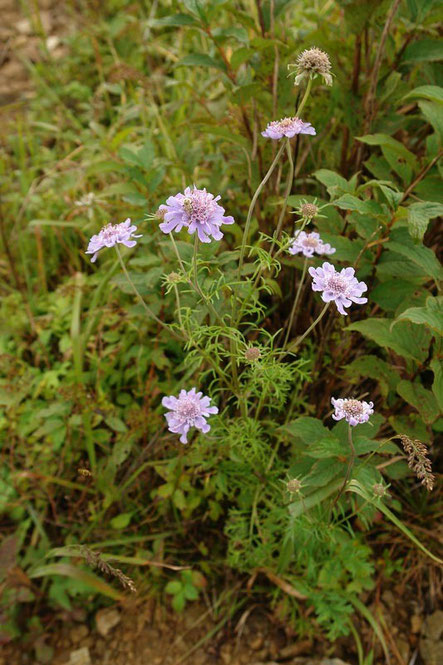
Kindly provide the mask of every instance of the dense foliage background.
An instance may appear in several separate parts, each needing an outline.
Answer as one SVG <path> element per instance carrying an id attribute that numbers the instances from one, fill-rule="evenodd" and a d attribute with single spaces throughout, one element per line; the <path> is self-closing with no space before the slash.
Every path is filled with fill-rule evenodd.
<path id="1" fill-rule="evenodd" d="M 37 93 L 26 109 L 20 108 L 1 147 L 1 292 L 0 479 L 2 612 L 8 637 L 29 629 L 27 607 L 63 606 L 122 598 L 134 583 L 139 593 L 164 594 L 178 611 L 201 594 L 215 589 L 232 613 L 247 601 L 247 592 L 267 602 L 281 620 L 292 621 L 300 634 L 324 630 L 331 639 L 355 630 L 352 615 L 360 611 L 384 643 L 383 632 L 369 609 L 375 579 L 401 579 L 423 590 L 423 566 L 438 571 L 423 549 L 436 550 L 432 529 L 439 505 L 412 473 L 398 434 L 426 443 L 435 459 L 434 436 L 442 431 L 443 375 L 441 361 L 442 304 L 439 288 L 442 272 L 436 254 L 441 238 L 442 73 L 441 6 L 432 0 L 327 0 L 323 2 L 204 0 L 136 2 L 109 0 L 72 8 L 76 29 L 66 38 L 67 54 L 55 61 L 41 39 L 42 61 L 29 64 Z M 241 286 L 236 280 L 239 247 L 251 198 L 276 153 L 275 145 L 260 134 L 270 120 L 293 115 L 301 97 L 286 68 L 304 48 L 318 46 L 330 55 L 334 80 L 331 89 L 318 77 L 302 115 L 318 132 L 294 142 L 295 170 L 283 227 L 291 236 L 302 200 L 323 206 L 314 227 L 336 248 L 333 264 L 352 265 L 369 287 L 367 305 L 353 308 L 345 319 L 330 309 L 294 359 L 267 356 L 268 340 L 285 326 L 304 261 L 283 251 L 276 264 L 268 252 L 284 196 L 288 166 L 284 158 L 259 197 Z M 84 252 L 90 237 L 107 222 L 118 223 L 130 216 L 143 235 L 136 249 L 124 254 L 132 279 L 156 315 L 164 322 L 177 321 L 177 305 L 169 274 L 178 270 L 176 255 L 153 214 L 168 197 L 193 184 L 222 196 L 222 204 L 237 223 L 225 229 L 225 239 L 200 249 L 200 281 L 221 314 L 237 299 L 248 301 L 234 361 L 199 295 L 183 288 L 182 299 L 193 343 L 186 348 L 146 315 L 133 297 L 113 251 L 103 252 L 93 267 Z M 166 430 L 161 398 L 197 384 L 217 401 L 221 413 L 207 436 L 198 435 L 186 449 Z M 330 396 L 366 397 L 374 402 L 376 414 L 356 432 L 355 491 L 330 504 L 347 470 L 347 430 L 330 419 Z M 235 366 L 257 412 L 241 413 L 197 348 L 216 359 L 226 376 Z M 308 282 L 302 290 L 294 337 L 304 332 L 322 309 Z M 176 243 L 185 262 L 191 259 L 192 242 L 184 231 Z M 244 351 L 250 344 L 262 349 L 258 366 L 244 361 Z M 295 497 L 285 489 L 289 478 L 301 479 L 303 491 Z M 375 483 L 386 488 L 383 498 L 370 493 Z M 190 566 L 176 572 L 162 565 Z"/>

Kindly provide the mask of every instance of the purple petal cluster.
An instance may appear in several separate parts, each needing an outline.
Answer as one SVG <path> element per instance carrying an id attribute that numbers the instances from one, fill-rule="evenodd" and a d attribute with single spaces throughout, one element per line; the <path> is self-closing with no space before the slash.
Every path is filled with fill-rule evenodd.
<path id="1" fill-rule="evenodd" d="M 168 198 L 165 205 L 161 205 L 158 212 L 159 216 L 164 220 L 159 226 L 164 233 L 169 233 L 173 231 L 180 231 L 183 227 L 187 227 L 189 234 L 197 233 L 200 241 L 206 243 L 211 242 L 211 237 L 216 240 L 220 240 L 224 236 L 219 227 L 223 224 L 234 224 L 233 216 L 225 216 L 223 207 L 218 204 L 221 196 L 215 196 L 204 189 L 200 190 L 195 187 L 187 187 L 184 192 Z"/>
<path id="2" fill-rule="evenodd" d="M 290 254 L 294 255 L 301 253 L 308 258 L 312 258 L 314 254 L 323 255 L 329 255 L 335 253 L 336 249 L 329 244 L 322 241 L 318 232 L 307 233 L 301 230 L 296 236 L 288 250 Z"/>
<path id="3" fill-rule="evenodd" d="M 355 277 L 355 273 L 354 269 L 350 267 L 342 269 L 339 273 L 332 264 L 326 262 L 320 267 L 316 268 L 310 267 L 309 272 L 313 279 L 312 288 L 315 291 L 322 291 L 322 301 L 327 302 L 334 301 L 340 314 L 347 315 L 345 308 L 350 306 L 353 302 L 359 304 L 363 304 L 367 302 L 367 298 L 361 296 L 363 292 L 367 291 L 367 285 L 363 282 L 359 282 Z"/>
<path id="4" fill-rule="evenodd" d="M 169 431 L 180 435 L 180 442 L 187 444 L 187 433 L 191 427 L 195 427 L 206 434 L 210 429 L 210 425 L 206 422 L 206 418 L 211 414 L 217 414 L 219 409 L 215 406 L 210 406 L 211 398 L 204 396 L 202 392 L 195 393 L 197 389 L 193 388 L 189 391 L 182 389 L 179 394 L 178 398 L 174 396 L 165 396 L 162 400 L 162 405 L 171 411 L 165 414 Z"/>
<path id="5" fill-rule="evenodd" d="M 288 138 L 291 138 L 299 134 L 316 135 L 316 130 L 312 127 L 311 123 L 305 123 L 300 118 L 293 116 L 295 117 L 287 117 L 277 121 L 273 121 L 268 124 L 266 130 L 262 132 L 262 136 L 275 140 L 279 140 L 284 136 Z"/>
<path id="6" fill-rule="evenodd" d="M 98 234 L 92 236 L 89 242 L 86 254 L 93 254 L 90 262 L 95 262 L 99 251 L 104 248 L 113 246 L 118 243 L 122 244 L 130 248 L 136 246 L 136 240 L 131 239 L 141 237 L 141 235 L 134 235 L 134 233 L 137 229 L 137 226 L 131 224 L 130 218 L 128 218 L 123 222 L 115 225 L 109 224 L 102 228 Z"/>
<path id="7" fill-rule="evenodd" d="M 352 399 L 336 399 L 332 397 L 331 402 L 335 410 L 334 414 L 331 416 L 338 421 L 344 419 L 352 426 L 365 423 L 374 412 L 373 406 L 374 406 L 373 402 L 369 402 Z"/>

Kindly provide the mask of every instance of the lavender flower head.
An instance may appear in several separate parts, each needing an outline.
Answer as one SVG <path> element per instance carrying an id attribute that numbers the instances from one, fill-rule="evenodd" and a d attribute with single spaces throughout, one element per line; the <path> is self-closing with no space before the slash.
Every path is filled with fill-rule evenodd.
<path id="1" fill-rule="evenodd" d="M 316 135 L 316 130 L 312 127 L 311 123 L 305 123 L 300 118 L 293 116 L 295 117 L 287 117 L 277 121 L 273 121 L 268 124 L 266 130 L 262 132 L 262 136 L 275 140 L 279 140 L 284 136 L 288 138 L 291 138 L 299 134 Z"/>
<path id="2" fill-rule="evenodd" d="M 197 389 L 193 388 L 189 391 L 182 389 L 179 394 L 178 398 L 171 396 L 165 396 L 162 400 L 162 405 L 171 411 L 165 414 L 169 431 L 180 435 L 180 442 L 187 444 L 187 433 L 191 427 L 195 427 L 206 434 L 210 429 L 210 425 L 206 422 L 206 418 L 211 414 L 217 414 L 219 409 L 215 406 L 210 406 L 211 397 L 203 396 L 202 392 L 195 393 Z"/>
<path id="3" fill-rule="evenodd" d="M 355 272 L 353 268 L 349 267 L 343 269 L 339 272 L 335 270 L 334 266 L 327 262 L 320 267 L 316 268 L 310 267 L 309 272 L 313 278 L 312 289 L 315 291 L 323 291 L 322 296 L 322 301 L 327 302 L 334 301 L 340 314 L 345 315 L 347 314 L 345 307 L 349 307 L 352 303 L 363 304 L 367 302 L 367 298 L 361 296 L 363 292 L 367 291 L 367 285 L 363 282 L 359 282 L 355 277 Z"/>
<path id="4" fill-rule="evenodd" d="M 99 251 L 106 247 L 112 247 L 118 243 L 122 244 L 130 248 L 136 246 L 136 241 L 131 238 L 140 238 L 142 236 L 133 234 L 137 230 L 137 226 L 131 224 L 130 218 L 128 218 L 123 222 L 115 225 L 109 224 L 102 228 L 98 234 L 92 236 L 89 242 L 86 254 L 93 254 L 90 262 L 95 262 Z"/>
<path id="5" fill-rule="evenodd" d="M 336 249 L 329 244 L 322 241 L 319 234 L 317 232 L 307 233 L 301 230 L 296 236 L 288 250 L 290 254 L 295 255 L 301 252 L 306 258 L 312 258 L 315 253 L 319 255 L 327 255 L 335 253 Z"/>
<path id="6" fill-rule="evenodd" d="M 164 220 L 159 226 L 164 233 L 169 233 L 173 231 L 180 231 L 183 227 L 187 227 L 189 234 L 197 233 L 200 241 L 206 243 L 211 242 L 211 235 L 214 240 L 219 240 L 224 236 L 219 227 L 223 224 L 234 224 L 233 216 L 225 216 L 223 207 L 218 204 L 220 196 L 215 197 L 204 189 L 200 190 L 195 187 L 187 187 L 184 192 L 168 198 L 165 205 L 160 206 L 158 214 Z"/>
<path id="7" fill-rule="evenodd" d="M 336 399 L 332 397 L 331 402 L 336 412 L 331 416 L 338 421 L 344 418 L 351 426 L 355 426 L 359 424 L 363 424 L 369 420 L 369 416 L 374 413 L 373 402 L 369 402 L 352 399 Z"/>

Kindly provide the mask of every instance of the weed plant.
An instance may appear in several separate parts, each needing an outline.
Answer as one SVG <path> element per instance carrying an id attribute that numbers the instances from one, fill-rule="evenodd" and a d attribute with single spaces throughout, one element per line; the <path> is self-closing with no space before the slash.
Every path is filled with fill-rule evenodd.
<path id="1" fill-rule="evenodd" d="M 2 463 L 0 473 L 2 611 L 8 638 L 30 627 L 23 605 L 43 602 L 68 609 L 97 595 L 123 601 L 125 593 L 165 593 L 177 611 L 220 582 L 228 566 L 244 582 L 235 593 L 264 599 L 301 634 L 322 631 L 331 639 L 353 632 L 363 663 L 363 652 L 352 620 L 356 610 L 366 619 L 388 652 L 383 630 L 367 606 L 383 537 L 391 528 L 400 531 L 402 552 L 414 547 L 434 565 L 433 541 L 401 521 L 405 491 L 411 494 L 431 521 L 435 509 L 423 495 L 435 485 L 428 448 L 442 428 L 441 267 L 435 253 L 441 233 L 436 221 L 443 210 L 441 190 L 442 121 L 441 44 L 436 38 L 441 9 L 437 2 L 340 0 L 319 2 L 204 0 L 136 2 L 109 0 L 101 6 L 83 2 L 76 32 L 66 38 L 68 55 L 55 62 L 47 52 L 38 64 L 28 63 L 37 91 L 28 108 L 18 107 L 12 131 L 3 139 L 1 184 L 2 300 L 0 419 Z"/>

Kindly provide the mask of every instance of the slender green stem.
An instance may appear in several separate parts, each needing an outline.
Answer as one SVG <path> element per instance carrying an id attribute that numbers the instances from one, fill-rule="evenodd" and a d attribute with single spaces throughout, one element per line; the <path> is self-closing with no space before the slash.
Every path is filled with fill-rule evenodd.
<path id="1" fill-rule="evenodd" d="M 303 286 L 307 270 L 308 259 L 309 258 L 305 257 L 302 274 L 297 290 L 289 320 L 286 334 L 283 346 L 284 349 L 288 342 L 294 321 L 294 318 L 297 310 L 297 306 L 301 295 L 302 286 Z"/>
<path id="2" fill-rule="evenodd" d="M 186 274 L 185 268 L 174 239 L 173 234 L 171 231 L 169 234 L 173 247 L 179 263 L 181 269 L 184 274 Z"/>
<path id="3" fill-rule="evenodd" d="M 315 320 L 303 334 L 303 335 L 298 338 L 293 344 L 288 347 L 287 351 L 295 351 L 299 347 L 302 342 L 310 333 L 313 330 L 323 317 L 331 303 L 327 302 L 318 317 Z"/>
<path id="4" fill-rule="evenodd" d="M 238 271 L 240 276 L 243 263 L 246 246 L 248 240 L 251 221 L 256 202 L 264 186 L 269 179 L 281 156 L 285 147 L 285 143 L 283 141 L 268 171 L 259 185 L 252 199 L 248 212 L 241 246 Z"/>
<path id="5" fill-rule="evenodd" d="M 122 258 L 121 253 L 117 244 L 115 247 L 120 264 L 127 280 L 134 294 L 139 302 L 143 307 L 149 316 L 149 317 L 154 319 L 160 326 L 168 330 L 172 335 L 178 339 L 182 339 L 181 336 L 177 335 L 171 328 L 155 315 L 146 303 L 140 294 L 137 288 L 131 278 Z"/>
<path id="6" fill-rule="evenodd" d="M 289 164 L 289 168 L 287 182 L 285 192 L 285 196 L 282 208 L 279 217 L 276 230 L 274 236 L 270 250 L 270 254 L 272 255 L 275 244 L 275 242 L 279 239 L 287 207 L 288 199 L 291 192 L 293 182 L 294 172 L 294 164 L 290 140 L 288 137 L 286 140 L 286 150 L 288 157 Z"/>
<path id="7" fill-rule="evenodd" d="M 193 284 L 196 291 L 200 296 L 203 300 L 210 311 L 223 328 L 226 328 L 226 325 L 222 318 L 216 310 L 212 304 L 209 298 L 202 290 L 199 284 L 198 279 L 198 268 L 197 264 L 198 244 L 198 237 L 196 232 L 195 234 L 193 258 L 192 260 L 194 280 Z"/>
<path id="8" fill-rule="evenodd" d="M 177 313 L 179 321 L 180 327 L 184 335 L 186 334 L 184 329 L 182 317 L 181 312 L 181 306 L 179 293 L 178 289 L 177 284 L 173 284 L 173 286 L 176 298 L 177 309 Z"/>
<path id="9" fill-rule="evenodd" d="M 303 97 L 296 111 L 296 116 L 299 117 L 305 105 L 310 94 L 311 89 L 312 85 L 312 80 L 310 77 Z"/>
<path id="10" fill-rule="evenodd" d="M 337 503 L 339 499 L 345 490 L 351 475 L 355 460 L 356 453 L 353 441 L 352 432 L 352 426 L 348 423 L 348 441 L 350 449 L 350 456 L 348 466 L 346 472 L 344 481 L 340 489 L 331 506 L 331 511 Z"/>

